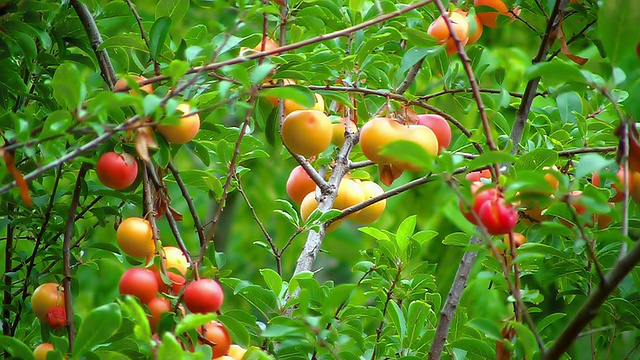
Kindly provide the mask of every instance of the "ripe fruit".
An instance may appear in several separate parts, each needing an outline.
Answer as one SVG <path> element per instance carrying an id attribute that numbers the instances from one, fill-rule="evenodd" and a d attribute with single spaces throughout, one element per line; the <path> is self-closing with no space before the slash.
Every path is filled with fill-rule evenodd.
<path id="1" fill-rule="evenodd" d="M 157 296 L 158 290 L 158 283 L 153 272 L 147 269 L 141 268 L 130 268 L 122 276 L 119 283 L 119 290 L 121 295 L 131 295 L 136 297 L 143 303 L 147 303 Z"/>
<path id="2" fill-rule="evenodd" d="M 360 203 L 365 200 L 365 194 L 363 188 L 355 181 L 349 178 L 344 177 L 341 181 L 338 188 L 338 192 L 333 204 L 334 209 L 342 210 Z M 359 213 L 359 211 L 354 213 L 347 216 L 346 218 L 351 218 Z"/>
<path id="3" fill-rule="evenodd" d="M 212 345 L 213 353 L 212 358 L 217 358 L 225 355 L 229 351 L 231 344 L 231 339 L 227 331 L 223 326 L 223 325 L 216 321 L 212 321 L 212 322 L 205 325 L 201 328 L 200 332 L 202 336 L 216 345 Z"/>
<path id="4" fill-rule="evenodd" d="M 446 43 L 446 50 L 449 55 L 457 52 L 457 46 L 450 33 L 444 18 L 441 15 L 432 22 L 429 27 L 427 33 L 438 40 L 440 44 Z M 449 14 L 449 18 L 454 32 L 459 41 L 464 45 L 466 45 L 468 41 L 469 24 L 466 17 L 456 12 L 454 12 Z"/>
<path id="5" fill-rule="evenodd" d="M 558 178 L 552 173 L 558 173 L 558 168 L 554 165 L 551 167 L 543 167 L 543 170 L 546 170 L 547 172 L 544 176 L 544 178 L 549 184 L 553 190 L 557 190 L 559 186 L 559 182 Z"/>
<path id="6" fill-rule="evenodd" d="M 267 36 L 266 39 L 260 41 L 253 49 L 254 50 L 259 52 L 266 51 L 270 51 L 275 49 L 279 47 L 279 46 L 274 40 Z M 279 53 L 275 53 L 272 55 L 279 55 Z"/>
<path id="7" fill-rule="evenodd" d="M 301 105 L 290 99 L 284 99 L 284 115 L 286 116 L 290 114 L 295 111 L 302 110 L 314 110 L 322 112 L 324 111 L 324 102 L 323 97 L 319 94 L 314 94 L 315 99 L 315 103 L 312 107 L 308 108 L 304 107 Z"/>
<path id="8" fill-rule="evenodd" d="M 47 356 L 47 352 L 54 351 L 54 346 L 50 343 L 42 343 L 35 348 L 33 352 L 33 357 L 34 355 L 35 360 L 46 360 Z"/>
<path id="9" fill-rule="evenodd" d="M 464 216 L 467 220 L 473 224 L 478 225 L 476 218 L 473 214 L 474 213 L 479 216 L 480 209 L 484 203 L 490 201 L 494 201 L 499 198 L 502 198 L 502 194 L 495 188 L 491 188 L 480 190 L 484 184 L 479 182 L 474 182 L 471 187 L 471 192 L 473 196 L 472 202 L 472 206 L 473 212 L 470 210 L 466 211 L 464 203 L 460 201 L 459 205 L 462 212 Z"/>
<path id="10" fill-rule="evenodd" d="M 198 113 L 187 115 L 191 113 L 191 108 L 189 104 L 185 103 L 181 103 L 176 108 L 184 114 L 179 120 L 179 123 L 174 125 L 159 125 L 157 129 L 170 144 L 184 144 L 192 140 L 197 134 L 200 128 L 200 117 Z"/>
<path id="11" fill-rule="evenodd" d="M 366 207 L 353 216 L 352 220 L 358 223 L 367 224 L 374 222 L 380 217 L 386 206 L 386 199 L 384 199 Z M 359 183 L 364 193 L 364 201 L 376 196 L 380 195 L 385 192 L 378 184 L 372 181 L 363 181 Z"/>
<path id="12" fill-rule="evenodd" d="M 402 140 L 411 142 L 419 146 L 426 152 L 435 156 L 438 152 L 438 141 L 433 131 L 425 126 L 417 125 L 411 125 L 405 126 L 389 118 L 375 118 L 370 120 L 361 128 L 360 137 L 361 148 L 364 155 L 370 160 L 380 165 L 392 164 L 401 170 L 418 171 L 419 167 L 408 162 L 388 154 L 382 155 L 383 148 L 393 142 Z"/>
<path id="13" fill-rule="evenodd" d="M 469 35 L 469 37 L 468 41 L 466 45 L 470 45 L 475 43 L 481 36 L 483 32 L 483 25 L 479 18 L 477 14 L 473 16 L 473 20 L 475 23 L 475 28 L 474 32 Z M 457 12 L 459 11 L 461 14 L 467 18 L 467 22 L 468 20 L 469 22 L 468 13 L 458 9 Z M 469 31 L 471 31 L 471 23 L 469 26 Z"/>
<path id="14" fill-rule="evenodd" d="M 451 131 L 449 124 L 442 116 L 434 114 L 422 114 L 418 116 L 418 125 L 422 125 L 427 127 L 432 130 L 436 137 L 439 146 L 438 153 L 439 155 L 443 149 L 447 149 L 450 145 L 452 136 Z"/>
<path id="15" fill-rule="evenodd" d="M 236 344 L 232 344 L 229 349 L 227 355 L 236 360 L 242 360 L 247 351 L 247 349 L 243 348 L 240 346 Z"/>
<path id="16" fill-rule="evenodd" d="M 155 297 L 147 303 L 149 309 L 151 314 L 147 316 L 150 326 L 151 332 L 156 332 L 159 323 L 160 323 L 163 312 L 164 313 L 172 311 L 171 303 L 168 299 L 160 297 Z"/>
<path id="17" fill-rule="evenodd" d="M 138 171 L 138 165 L 134 157 L 127 153 L 120 154 L 113 152 L 107 152 L 100 157 L 96 165 L 96 172 L 99 179 L 103 185 L 116 190 L 124 189 L 133 184 L 137 177 Z"/>
<path id="18" fill-rule="evenodd" d="M 218 311 L 222 304 L 224 297 L 224 293 L 218 282 L 212 279 L 201 279 L 192 282 L 187 285 L 184 292 L 184 303 L 191 312 L 196 313 L 209 313 Z"/>
<path id="19" fill-rule="evenodd" d="M 505 203 L 504 199 L 500 198 L 487 201 L 480 207 L 478 215 L 482 225 L 486 228 L 488 233 L 492 235 L 497 235 L 506 234 L 513 230 L 518 220 L 518 214 L 516 209 L 511 205 Z"/>
<path id="20" fill-rule="evenodd" d="M 636 204 L 640 204 L 640 172 L 630 171 L 629 174 L 629 189 L 630 195 L 632 199 Z"/>
<path id="21" fill-rule="evenodd" d="M 306 171 L 302 166 L 296 166 L 291 172 L 288 179 L 286 183 L 286 191 L 289 196 L 296 204 L 300 204 L 306 195 L 311 192 L 315 191 L 316 183 L 311 179 L 309 175 Z"/>
<path id="22" fill-rule="evenodd" d="M 46 312 L 45 318 L 45 322 L 53 329 L 60 329 L 65 326 L 67 321 L 66 317 L 66 313 L 65 309 L 61 306 L 54 306 Z"/>
<path id="23" fill-rule="evenodd" d="M 181 249 L 177 247 L 171 246 L 164 246 L 161 250 L 162 259 L 165 264 L 165 269 L 169 270 L 169 269 L 173 268 L 177 270 L 181 274 L 185 276 L 188 269 L 190 265 L 185 255 Z M 152 255 L 147 257 L 147 264 L 152 260 Z"/>
<path id="24" fill-rule="evenodd" d="M 114 86 L 114 91 L 118 91 L 123 89 L 129 87 L 124 77 L 117 80 Z M 148 84 L 140 87 L 140 89 L 150 94 L 153 93 L 153 84 Z M 139 83 L 143 81 L 148 80 L 145 77 L 133 75 L 128 76 Z M 137 96 L 138 94 L 137 90 L 133 89 L 130 89 L 129 92 L 132 95 Z"/>
<path id="25" fill-rule="evenodd" d="M 45 283 L 36 288 L 31 298 L 32 309 L 37 318 L 41 321 L 46 321 L 46 313 L 52 308 L 58 306 L 63 306 L 64 302 L 64 294 L 62 289 L 57 283 Z"/>
<path id="26" fill-rule="evenodd" d="M 165 284 L 160 273 L 158 269 L 153 268 L 152 270 L 155 276 L 158 283 L 159 292 L 164 293 L 175 295 L 178 295 L 185 285 L 186 281 L 184 277 L 173 272 L 169 271 L 165 272 L 167 276 L 171 282 L 171 293 L 169 290 L 169 285 Z"/>
<path id="27" fill-rule="evenodd" d="M 118 227 L 116 235 L 117 242 L 121 250 L 132 257 L 139 258 L 144 258 L 155 253 L 156 246 L 153 237 L 153 231 L 149 222 L 148 221 L 138 217 L 131 217 L 124 220 Z"/>
<path id="28" fill-rule="evenodd" d="M 302 220 L 305 221 L 309 218 L 310 214 L 318 207 L 318 203 L 316 199 L 315 191 L 306 195 L 301 203 L 300 208 L 300 212 Z M 341 224 L 343 220 L 341 219 L 331 223 L 331 224 L 326 230 L 326 232 L 330 232 L 336 229 Z"/>
<path id="29" fill-rule="evenodd" d="M 332 136 L 331 121 L 324 113 L 316 110 L 299 110 L 291 113 L 285 118 L 282 127 L 282 138 L 284 143 L 291 152 L 302 156 L 309 157 L 316 155 L 324 150 L 330 145 Z"/>
<path id="30" fill-rule="evenodd" d="M 512 17 L 506 5 L 500 0 L 474 0 L 474 7 L 485 7 L 492 8 L 496 11 L 492 11 L 488 9 L 476 9 L 478 18 L 479 18 L 483 25 L 493 28 L 498 28 L 498 15 L 503 16 Z"/>
<path id="31" fill-rule="evenodd" d="M 346 118 L 341 118 L 339 123 L 332 123 L 332 143 L 338 146 L 342 146 L 344 144 L 346 128 L 347 120 Z M 355 123 L 349 120 L 349 133 L 357 133 L 357 127 Z"/>
<path id="32" fill-rule="evenodd" d="M 618 181 L 612 182 L 614 181 L 602 183 L 600 173 L 594 173 L 592 178 L 592 182 L 594 186 L 599 187 L 609 188 L 615 190 L 615 194 L 609 199 L 614 202 L 621 202 L 624 198 L 624 190 L 617 184 L 624 184 L 624 168 L 621 167 L 616 174 Z"/>
<path id="33" fill-rule="evenodd" d="M 513 236 L 514 244 L 516 248 L 518 248 L 523 244 L 527 243 L 526 237 L 522 234 L 514 231 Z M 509 234 L 505 234 L 503 239 L 506 246 L 507 246 L 508 252 L 510 252 L 511 236 L 510 238 Z"/>
<path id="34" fill-rule="evenodd" d="M 482 178 L 486 179 L 491 180 L 492 177 L 491 172 L 489 169 L 483 169 L 485 170 L 469 172 L 465 177 L 468 180 L 473 182 L 477 182 L 481 181 Z"/>

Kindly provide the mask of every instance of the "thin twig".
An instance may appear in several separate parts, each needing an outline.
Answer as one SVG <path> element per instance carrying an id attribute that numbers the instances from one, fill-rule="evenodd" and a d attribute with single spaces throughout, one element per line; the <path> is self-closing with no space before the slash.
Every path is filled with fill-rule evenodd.
<path id="1" fill-rule="evenodd" d="M 206 241 L 206 237 L 204 233 L 204 228 L 199 217 L 196 209 L 193 200 L 189 194 L 185 184 L 180 175 L 178 170 L 172 162 L 169 162 L 168 167 L 172 174 L 187 204 L 193 219 L 200 242 L 201 247 Z"/>
<path id="2" fill-rule="evenodd" d="M 87 172 L 90 167 L 89 163 L 83 163 L 80 168 L 76 181 L 73 194 L 69 208 L 66 224 L 66 228 L 63 240 L 63 249 L 62 249 L 64 273 L 63 285 L 64 291 L 64 306 L 66 314 L 66 322 L 68 333 L 69 353 L 73 352 L 73 347 L 75 339 L 74 314 L 72 304 L 72 300 L 71 281 L 72 277 L 71 270 L 71 255 L 70 251 L 74 230 L 76 211 L 78 205 L 84 179 Z"/>

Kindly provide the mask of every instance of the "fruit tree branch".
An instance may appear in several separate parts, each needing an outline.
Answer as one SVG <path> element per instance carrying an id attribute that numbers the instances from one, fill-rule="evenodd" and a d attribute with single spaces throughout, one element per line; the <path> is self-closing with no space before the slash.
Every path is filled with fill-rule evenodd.
<path id="1" fill-rule="evenodd" d="M 521 103 L 517 111 L 510 136 L 510 139 L 514 147 L 510 150 L 513 155 L 518 151 L 518 146 L 522 138 L 527 120 L 540 78 L 536 77 L 527 83 Z M 558 27 L 568 0 L 556 0 L 554 8 L 548 21 L 546 31 L 543 37 L 538 53 L 531 63 L 535 64 L 542 62 L 545 58 L 551 46 L 555 41 Z"/>
<path id="2" fill-rule="evenodd" d="M 428 356 L 428 360 L 436 360 L 440 359 L 443 349 L 445 345 L 450 326 L 460 300 L 468 281 L 468 278 L 474 262 L 477 257 L 477 251 L 466 251 L 463 255 L 447 298 L 441 310 L 438 323 Z M 480 244 L 482 241 L 479 236 L 472 236 L 468 245 L 473 245 Z"/>
<path id="3" fill-rule="evenodd" d="M 71 255 L 70 251 L 72 239 L 74 233 L 75 217 L 85 175 L 91 165 L 87 163 L 83 163 L 79 170 L 72 198 L 68 213 L 63 241 L 63 259 L 64 277 L 63 281 L 64 295 L 64 306 L 66 314 L 66 323 L 68 331 L 69 352 L 72 353 L 75 337 L 75 333 L 72 303 L 71 278 L 72 278 L 71 269 Z"/>
<path id="4" fill-rule="evenodd" d="M 101 74 L 110 89 L 112 90 L 117 80 L 117 77 L 114 70 L 109 56 L 106 49 L 99 50 L 99 48 L 103 42 L 101 35 L 97 27 L 96 23 L 87 7 L 78 0 L 70 0 L 70 2 L 77 14 L 89 38 L 91 46 L 97 58 L 99 66 L 101 70 Z"/>
<path id="5" fill-rule="evenodd" d="M 604 280 L 599 286 L 588 298 L 576 314 L 572 318 L 567 326 L 549 349 L 546 355 L 541 359 L 548 360 L 559 359 L 577 337 L 582 329 L 597 316 L 599 309 L 611 293 L 616 289 L 619 284 L 635 267 L 640 261 L 640 245 L 637 244 L 638 239 L 634 239 L 637 243 L 628 254 L 618 260 L 612 269 L 605 275 Z"/>
<path id="6" fill-rule="evenodd" d="M 5 286 L 3 297 L 3 332 L 4 336 L 12 336 L 11 326 L 8 326 L 11 314 L 10 307 L 12 300 L 11 291 L 12 279 L 9 275 L 12 267 L 12 257 L 14 250 L 13 239 L 14 241 L 14 228 L 11 221 L 8 221 L 6 228 L 5 260 L 4 286 Z M 12 213 L 14 209 L 13 204 L 8 204 L 8 212 Z"/>
<path id="7" fill-rule="evenodd" d="M 194 221 L 194 225 L 196 228 L 200 243 L 201 247 L 206 241 L 206 237 L 204 233 L 204 229 L 192 199 L 187 189 L 185 184 L 180 175 L 178 170 L 172 162 L 169 162 L 168 167 L 172 174 L 187 204 Z"/>

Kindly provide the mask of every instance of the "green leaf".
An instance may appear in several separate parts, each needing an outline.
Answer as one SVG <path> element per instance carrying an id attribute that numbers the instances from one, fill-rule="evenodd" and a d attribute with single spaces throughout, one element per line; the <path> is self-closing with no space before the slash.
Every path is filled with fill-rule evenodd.
<path id="1" fill-rule="evenodd" d="M 545 167 L 554 165 L 558 159 L 558 155 L 555 151 L 543 148 L 539 148 L 525 154 L 515 163 L 514 167 L 517 171 L 524 170 L 529 170 L 533 171 L 540 170 Z"/>
<path id="2" fill-rule="evenodd" d="M 137 50 L 141 51 L 145 53 L 150 52 L 143 40 L 139 36 L 129 35 L 117 35 L 104 40 L 98 49 L 101 50 L 111 48 L 128 48 Z"/>
<path id="3" fill-rule="evenodd" d="M 557 104 L 559 113 L 563 124 L 569 123 L 574 124 L 577 122 L 576 118 L 573 112 L 582 113 L 582 101 L 579 95 L 575 92 L 566 92 L 559 95 L 556 99 Z"/>
<path id="4" fill-rule="evenodd" d="M 17 358 L 27 360 L 33 360 L 34 358 L 32 351 L 28 346 L 23 343 L 17 338 L 8 336 L 0 335 L 0 347 L 10 354 Z"/>
<path id="5" fill-rule="evenodd" d="M 541 332 L 547 327 L 553 323 L 565 317 L 567 315 L 564 313 L 554 313 L 547 316 L 543 319 L 540 322 L 537 327 L 537 331 L 540 333 Z"/>
<path id="6" fill-rule="evenodd" d="M 462 338 L 451 343 L 451 347 L 461 349 L 466 351 L 479 357 L 483 359 L 494 359 L 496 356 L 495 349 L 491 347 L 485 342 L 477 339 L 467 338 Z"/>
<path id="7" fill-rule="evenodd" d="M 267 354 L 257 347 L 253 346 L 249 348 L 248 349 L 243 358 L 243 360 L 271 360 L 275 359 L 271 356 Z"/>
<path id="8" fill-rule="evenodd" d="M 123 300 L 118 300 L 122 309 L 126 312 L 133 321 L 135 325 L 134 329 L 134 333 L 138 339 L 144 342 L 151 342 L 151 331 L 148 320 L 146 314 L 144 310 L 140 304 L 137 299 L 131 296 L 125 296 Z"/>
<path id="9" fill-rule="evenodd" d="M 217 318 L 224 326 L 226 330 L 230 333 L 231 339 L 233 339 L 233 342 L 245 347 L 250 345 L 251 340 L 251 336 L 249 332 L 244 324 L 238 320 L 230 316 L 222 314 Z"/>
<path id="10" fill-rule="evenodd" d="M 260 272 L 263 277 L 268 288 L 274 292 L 276 296 L 280 296 L 281 291 L 283 286 L 283 282 L 282 279 L 278 273 L 271 269 L 266 268 L 264 269 L 260 269 Z"/>
<path id="11" fill-rule="evenodd" d="M 164 16 L 157 19 L 152 26 L 149 35 L 149 45 L 151 57 L 156 60 L 158 54 L 161 52 L 165 42 L 171 26 L 171 18 Z"/>
<path id="12" fill-rule="evenodd" d="M 406 331 L 406 321 L 403 314 L 402 310 L 395 301 L 389 301 L 387 309 L 387 316 L 390 318 L 394 325 L 394 327 L 401 339 L 405 337 Z"/>
<path id="13" fill-rule="evenodd" d="M 623 61 L 629 57 L 635 57 L 635 47 L 640 41 L 640 2 L 636 1 L 622 0 L 608 0 L 603 2 L 599 9 L 597 18 L 598 22 L 597 28 L 607 56 L 612 65 L 619 66 Z"/>
<path id="14" fill-rule="evenodd" d="M 493 340 L 501 341 L 503 337 L 502 337 L 500 329 L 495 322 L 489 319 L 485 318 L 476 318 L 469 321 L 466 325 L 477 330 L 482 333 L 489 338 Z"/>
<path id="15" fill-rule="evenodd" d="M 396 241 L 401 255 L 404 257 L 406 253 L 406 250 L 409 244 L 409 239 L 413 233 L 415 229 L 417 219 L 417 215 L 413 215 L 406 218 L 399 226 L 396 235 Z"/>
<path id="16" fill-rule="evenodd" d="M 155 18 L 158 19 L 162 17 L 170 17 L 173 24 L 179 24 L 187 12 L 189 8 L 189 0 L 160 0 L 157 4 L 155 10 Z"/>
<path id="17" fill-rule="evenodd" d="M 592 153 L 590 154 L 586 154 L 580 158 L 580 161 L 576 167 L 575 177 L 577 181 L 578 180 L 586 176 L 588 176 L 608 166 L 612 165 L 614 161 L 610 159 L 606 159 L 599 154 Z"/>
<path id="18" fill-rule="evenodd" d="M 471 161 L 468 166 L 469 169 L 476 169 L 487 166 L 492 164 L 511 163 L 515 162 L 518 158 L 508 152 L 496 151 L 490 151 L 482 154 L 476 158 Z"/>
<path id="19" fill-rule="evenodd" d="M 74 346 L 72 358 L 77 359 L 82 355 L 91 351 L 93 347 L 102 343 L 116 333 L 122 322 L 122 317 L 120 307 L 115 302 L 98 307 L 91 311 L 83 321 L 78 331 Z"/>
<path id="20" fill-rule="evenodd" d="M 530 359 L 534 358 L 534 354 L 538 349 L 536 340 L 534 335 L 529 328 L 520 323 L 514 321 L 508 322 L 516 331 L 517 337 L 517 341 L 523 345 L 526 354 L 526 358 Z"/>
<path id="21" fill-rule="evenodd" d="M 216 319 L 218 314 L 212 313 L 207 314 L 188 314 L 176 325 L 175 334 L 182 334 L 192 330 L 198 329 L 200 327 Z"/>
<path id="22" fill-rule="evenodd" d="M 87 94 L 87 90 L 84 81 L 83 76 L 73 63 L 64 63 L 57 68 L 52 80 L 53 93 L 54 97 L 58 103 L 65 105 L 67 109 L 73 110 L 80 106 Z"/>
<path id="23" fill-rule="evenodd" d="M 158 348 L 158 360 L 176 360 L 176 356 L 182 353 L 183 351 L 182 347 L 173 334 L 169 332 L 165 332 L 163 335 L 162 340 Z"/>
<path id="24" fill-rule="evenodd" d="M 410 164 L 418 168 L 422 169 L 421 172 L 429 172 L 434 166 L 433 162 L 434 156 L 430 154 L 421 146 L 411 141 L 403 140 L 396 140 L 398 141 L 393 141 L 382 147 L 380 154 L 390 156 L 395 160 L 399 160 Z"/>
<path id="25" fill-rule="evenodd" d="M 563 84 L 569 82 L 586 82 L 586 79 L 576 64 L 564 62 L 557 59 L 555 59 L 550 62 L 544 62 L 533 65 L 526 70 L 524 76 L 525 80 L 530 80 L 540 76 L 546 85 L 554 85 Z"/>
<path id="26" fill-rule="evenodd" d="M 431 230 L 426 230 L 424 231 L 420 231 L 412 235 L 411 237 L 421 245 L 425 245 L 426 243 L 434 238 L 438 235 L 438 232 Z"/>
<path id="27" fill-rule="evenodd" d="M 261 96 L 268 96 L 278 98 L 290 99 L 302 106 L 306 108 L 310 108 L 315 105 L 316 100 L 314 94 L 307 88 L 302 86 L 296 85 L 281 86 L 283 87 L 271 88 L 265 89 L 260 92 Z"/>
<path id="28" fill-rule="evenodd" d="M 456 232 L 448 235 L 445 238 L 442 242 L 444 245 L 448 245 L 466 247 L 469 243 L 470 237 L 468 234 L 460 232 Z"/>
<path id="29" fill-rule="evenodd" d="M 408 309 L 407 318 L 409 319 L 408 326 L 404 344 L 406 348 L 412 348 L 413 343 L 417 341 L 421 334 L 426 324 L 427 317 L 431 310 L 431 306 L 425 302 L 420 300 L 416 300 L 411 302 Z"/>
<path id="30" fill-rule="evenodd" d="M 389 240 L 389 236 L 383 232 L 376 228 L 370 227 L 362 227 L 358 228 L 359 231 L 369 235 L 378 240 L 384 239 L 385 240 Z"/>

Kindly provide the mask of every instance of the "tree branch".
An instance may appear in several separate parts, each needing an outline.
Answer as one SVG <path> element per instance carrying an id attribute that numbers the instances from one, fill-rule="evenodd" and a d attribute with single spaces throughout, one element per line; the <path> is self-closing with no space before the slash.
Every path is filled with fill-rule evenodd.
<path id="1" fill-rule="evenodd" d="M 471 269 L 477 257 L 477 251 L 466 251 L 463 255 L 447 298 L 440 313 L 440 316 L 432 344 L 428 356 L 428 360 L 439 360 L 445 345 L 450 326 L 463 292 L 466 287 Z M 469 243 L 471 245 L 480 244 L 482 241 L 480 237 L 476 236 L 472 236 Z"/>
<path id="2" fill-rule="evenodd" d="M 513 147 L 510 152 L 514 154 L 518 151 L 518 146 L 522 138 L 527 120 L 540 78 L 538 77 L 528 81 L 525 89 L 522 101 L 517 111 L 510 137 Z M 546 56 L 550 47 L 556 41 L 556 33 L 565 8 L 568 0 L 556 0 L 554 8 L 547 24 L 547 28 L 542 40 L 538 53 L 531 63 L 535 64 L 542 62 Z"/>
<path id="3" fill-rule="evenodd" d="M 64 277 L 63 282 L 66 318 L 68 332 L 69 352 L 72 353 L 75 337 L 75 332 L 72 303 L 71 278 L 72 278 L 71 269 L 71 255 L 70 251 L 72 238 L 74 233 L 75 217 L 76 210 L 78 205 L 83 182 L 86 173 L 91 165 L 87 163 L 83 163 L 79 170 L 70 206 L 69 207 L 66 224 L 66 228 L 63 240 L 63 259 Z"/>
<path id="4" fill-rule="evenodd" d="M 118 80 L 114 70 L 109 56 L 106 49 L 99 50 L 99 48 L 103 42 L 101 35 L 97 27 L 96 23 L 87 7 L 78 0 L 70 0 L 70 3 L 73 7 L 81 21 L 89 38 L 91 46 L 97 58 L 99 66 L 101 70 L 101 74 L 110 89 L 112 90 L 117 80 Z"/>

